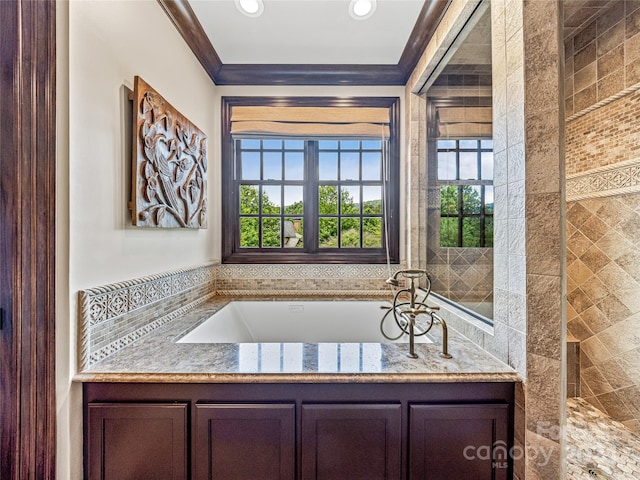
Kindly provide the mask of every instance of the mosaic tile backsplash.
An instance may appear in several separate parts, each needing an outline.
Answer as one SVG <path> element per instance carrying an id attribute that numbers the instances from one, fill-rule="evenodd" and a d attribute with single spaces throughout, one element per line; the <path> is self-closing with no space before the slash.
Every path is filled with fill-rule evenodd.
<path id="1" fill-rule="evenodd" d="M 361 297 L 391 297 L 392 293 L 384 281 L 398 269 L 407 267 L 402 265 L 231 265 L 210 264 L 202 266 L 180 270 L 79 291 L 80 341 L 81 348 L 80 359 L 81 368 L 86 368 L 114 353 L 161 326 L 194 308 L 215 295 L 252 297 L 302 296 Z"/>

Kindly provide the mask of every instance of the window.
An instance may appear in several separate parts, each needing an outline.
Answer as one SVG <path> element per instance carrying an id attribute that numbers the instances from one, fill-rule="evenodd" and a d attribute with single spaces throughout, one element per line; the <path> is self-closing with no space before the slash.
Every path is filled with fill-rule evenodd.
<path id="1" fill-rule="evenodd" d="M 437 176 L 440 189 L 440 247 L 493 247 L 493 161 L 492 140 L 472 139 L 442 139 L 437 141 Z"/>
<path id="2" fill-rule="evenodd" d="M 389 260 L 396 264 L 398 260 L 398 187 L 397 98 L 350 99 L 348 105 L 383 106 L 391 112 L 388 135 L 339 136 L 325 133 L 316 137 L 307 132 L 303 135 L 247 133 L 232 133 L 231 110 L 234 105 L 268 105 L 271 99 L 227 97 L 223 99 L 224 120 L 222 169 L 223 177 L 223 261 L 229 263 L 307 263 L 320 262 L 343 263 L 383 263 L 387 261 L 387 235 Z M 327 105 L 327 99 L 296 99 L 296 105 L 313 106 Z"/>

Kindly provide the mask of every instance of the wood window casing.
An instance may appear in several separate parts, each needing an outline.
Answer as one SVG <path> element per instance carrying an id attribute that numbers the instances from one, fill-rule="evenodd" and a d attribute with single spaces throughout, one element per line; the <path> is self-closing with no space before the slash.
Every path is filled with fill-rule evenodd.
<path id="1" fill-rule="evenodd" d="M 398 263 L 399 259 L 399 99 L 395 97 L 340 98 L 330 97 L 222 97 L 222 261 L 226 263 L 386 263 L 387 257 L 384 243 L 382 248 L 352 248 L 318 249 L 315 227 L 305 220 L 305 234 L 309 239 L 303 249 L 240 248 L 239 233 L 239 207 L 236 199 L 238 195 L 235 174 L 236 167 L 234 141 L 231 134 L 231 111 L 234 106 L 263 106 L 348 107 L 384 107 L 389 109 L 389 122 L 390 137 L 388 141 L 388 157 L 389 171 L 386 180 L 386 211 L 385 218 L 389 235 L 389 259 L 391 263 Z M 305 206 L 317 209 L 317 200 L 312 189 L 307 186 L 305 190 Z M 317 178 L 317 166 L 306 164 L 305 181 L 310 178 Z M 312 142 L 306 142 L 307 150 L 315 148 Z"/>

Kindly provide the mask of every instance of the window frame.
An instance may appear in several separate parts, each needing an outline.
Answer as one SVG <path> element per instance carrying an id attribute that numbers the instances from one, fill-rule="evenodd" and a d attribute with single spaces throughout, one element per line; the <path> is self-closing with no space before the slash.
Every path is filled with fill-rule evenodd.
<path id="1" fill-rule="evenodd" d="M 231 111 L 234 106 L 289 106 L 320 107 L 379 107 L 388 108 L 390 121 L 389 127 L 388 154 L 389 173 L 386 182 L 386 216 L 389 235 L 389 261 L 395 264 L 399 263 L 399 209 L 400 149 L 399 144 L 400 123 L 399 109 L 400 99 L 395 97 L 230 97 L 222 96 L 222 130 L 221 161 L 222 185 L 222 197 L 221 201 L 222 213 L 222 263 L 306 264 L 315 263 L 358 264 L 378 264 L 387 262 L 387 253 L 383 243 L 383 248 L 318 248 L 317 239 L 313 239 L 302 248 L 257 247 L 253 248 L 240 247 L 239 230 L 240 219 L 235 177 L 236 161 L 235 157 L 234 140 L 231 135 Z M 305 188 L 305 205 L 317 209 L 317 200 L 310 188 Z M 308 187 L 310 175 L 317 175 L 317 167 L 305 164 L 306 174 L 304 184 Z M 305 233 L 310 222 L 304 218 Z"/>
<path id="2" fill-rule="evenodd" d="M 436 166 L 439 161 L 438 157 L 440 152 L 454 152 L 456 156 L 456 179 L 440 179 L 436 172 L 436 185 L 440 191 L 443 186 L 455 186 L 458 192 L 458 198 L 457 213 L 444 213 L 440 207 L 440 221 L 442 226 L 442 218 L 456 218 L 458 225 L 457 246 L 443 246 L 441 237 L 438 244 L 442 248 L 493 248 L 493 237 L 490 246 L 486 246 L 486 219 L 495 217 L 493 213 L 487 213 L 485 198 L 485 190 L 487 186 L 493 187 L 493 179 L 482 179 L 482 164 L 481 157 L 483 152 L 493 152 L 493 148 L 482 148 L 482 142 L 493 139 L 479 138 L 436 138 Z M 480 222 L 480 246 L 463 246 L 463 224 L 465 218 L 478 218 Z M 465 186 L 480 187 L 481 204 L 480 213 L 468 213 L 463 210 L 463 190 Z M 476 163 L 476 169 L 479 179 L 460 179 L 460 153 L 472 152 L 477 154 Z M 437 143 L 441 141 L 456 141 L 456 148 L 440 148 Z M 477 141 L 477 147 L 473 149 L 459 146 L 461 141 Z"/>

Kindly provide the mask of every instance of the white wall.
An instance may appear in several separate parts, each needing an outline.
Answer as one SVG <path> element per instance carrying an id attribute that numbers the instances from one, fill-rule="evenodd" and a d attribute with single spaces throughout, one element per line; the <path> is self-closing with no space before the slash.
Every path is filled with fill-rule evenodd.
<path id="1" fill-rule="evenodd" d="M 216 228 L 210 214 L 208 230 L 169 230 L 133 228 L 127 208 L 128 196 L 130 120 L 125 87 L 132 88 L 134 75 L 140 75 L 169 102 L 211 138 L 214 132 L 214 85 L 156 1 L 99 1 L 73 0 L 68 3 L 59 1 L 58 18 L 58 220 L 57 398 L 58 408 L 58 479 L 82 479 L 82 412 L 79 386 L 70 383 L 76 368 L 77 292 L 82 289 L 208 262 L 214 258 L 214 239 Z M 209 173 L 210 197 L 215 183 Z"/>

